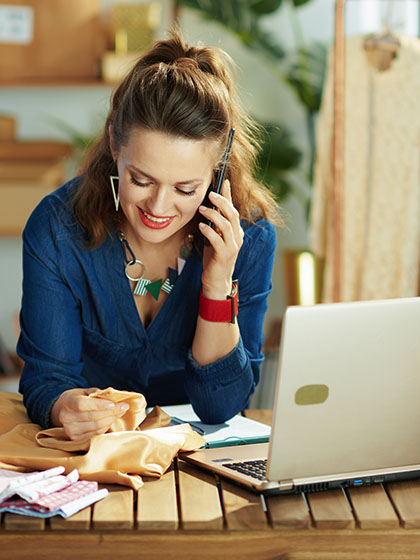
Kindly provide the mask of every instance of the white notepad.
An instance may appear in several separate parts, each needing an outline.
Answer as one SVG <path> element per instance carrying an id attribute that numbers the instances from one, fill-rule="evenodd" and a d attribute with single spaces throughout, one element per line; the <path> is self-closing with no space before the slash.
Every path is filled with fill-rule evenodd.
<path id="1" fill-rule="evenodd" d="M 225 423 L 212 425 L 203 423 L 195 413 L 191 405 L 187 404 L 181 405 L 164 406 L 160 408 L 172 417 L 171 425 L 183 423 L 189 423 L 193 429 L 202 435 L 206 442 L 206 447 L 210 448 L 255 443 L 263 443 L 268 441 L 271 433 L 271 427 L 240 415 L 237 415 Z"/>

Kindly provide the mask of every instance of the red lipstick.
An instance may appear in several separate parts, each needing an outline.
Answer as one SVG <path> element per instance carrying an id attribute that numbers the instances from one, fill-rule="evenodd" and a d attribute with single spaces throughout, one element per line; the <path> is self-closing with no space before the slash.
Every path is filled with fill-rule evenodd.
<path id="1" fill-rule="evenodd" d="M 147 215 L 142 209 L 138 208 L 139 215 L 144 225 L 152 229 L 163 229 L 169 226 L 172 222 L 175 216 L 155 216 L 147 211 Z"/>

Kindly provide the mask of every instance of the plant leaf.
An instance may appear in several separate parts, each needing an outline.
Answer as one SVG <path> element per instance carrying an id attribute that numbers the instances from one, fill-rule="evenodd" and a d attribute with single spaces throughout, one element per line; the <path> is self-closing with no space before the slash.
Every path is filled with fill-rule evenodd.
<path id="1" fill-rule="evenodd" d="M 311 0 L 293 0 L 293 3 L 295 7 L 299 7 L 302 6 L 310 1 Z"/>
<path id="2" fill-rule="evenodd" d="M 320 107 L 324 81 L 326 72 L 327 50 L 327 46 L 317 43 L 305 48 L 300 48 L 297 53 L 291 60 L 285 73 L 287 82 L 292 86 L 301 101 L 309 111 L 314 112 L 318 111 Z"/>
<path id="3" fill-rule="evenodd" d="M 44 120 L 55 126 L 59 130 L 67 136 L 76 150 L 84 150 L 90 146 L 95 140 L 97 136 L 86 135 L 82 133 L 66 121 L 60 118 L 56 117 L 52 115 L 45 115 Z"/>
<path id="4" fill-rule="evenodd" d="M 260 15 L 264 15 L 275 12 L 279 9 L 283 2 L 283 0 L 251 0 L 249 3 L 251 10 Z"/>
<path id="5" fill-rule="evenodd" d="M 302 157 L 302 153 L 292 142 L 290 133 L 282 126 L 269 123 L 259 123 L 262 128 L 261 142 L 261 150 L 257 160 L 256 173 L 257 179 L 267 185 L 274 194 L 278 201 L 283 201 L 293 190 L 293 185 L 288 177 L 288 172 L 296 167 L 300 164 Z"/>
<path id="6" fill-rule="evenodd" d="M 244 45 L 251 49 L 256 50 L 275 61 L 276 63 L 285 56 L 284 49 L 270 33 L 262 29 L 259 23 L 259 15 L 253 8 L 255 1 L 245 0 L 175 0 L 177 5 L 182 5 L 197 10 L 206 18 L 217 22 L 221 24 L 238 37 Z"/>

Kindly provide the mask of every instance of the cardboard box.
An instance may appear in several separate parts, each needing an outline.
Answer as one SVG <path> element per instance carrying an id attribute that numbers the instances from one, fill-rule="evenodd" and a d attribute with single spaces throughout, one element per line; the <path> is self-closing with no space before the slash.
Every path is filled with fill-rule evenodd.
<path id="1" fill-rule="evenodd" d="M 0 115 L 0 141 L 5 140 L 14 140 L 16 136 L 16 118 L 6 115 Z"/>
<path id="2" fill-rule="evenodd" d="M 0 82 L 22 81 L 63 80 L 69 79 L 78 80 L 96 79 L 99 74 L 99 60 L 103 45 L 103 37 L 99 16 L 100 11 L 99 0 L 0 0 Z"/>
<path id="3" fill-rule="evenodd" d="M 43 197 L 63 183 L 65 179 L 65 161 L 72 152 L 72 146 L 68 143 L 44 140 L 39 141 L 0 141 L 0 236 L 20 236 L 30 214 Z"/>
<path id="4" fill-rule="evenodd" d="M 26 164 L 21 162 L 13 164 L 6 162 L 0 162 L 0 236 L 21 236 L 24 227 L 28 218 L 41 199 L 63 183 L 65 175 L 64 163 L 55 161 L 33 161 Z M 13 174 L 13 166 L 15 166 L 15 171 Z"/>

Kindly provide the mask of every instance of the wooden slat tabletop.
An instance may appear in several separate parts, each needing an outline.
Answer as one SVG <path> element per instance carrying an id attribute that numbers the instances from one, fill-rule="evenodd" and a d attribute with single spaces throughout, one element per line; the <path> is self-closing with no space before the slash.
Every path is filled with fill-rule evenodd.
<path id="1" fill-rule="evenodd" d="M 386 485 L 389 497 L 397 512 L 403 527 L 412 529 L 415 528 L 420 529 L 420 481 L 412 481 L 395 483 L 391 483 Z"/>
<path id="2" fill-rule="evenodd" d="M 369 487 L 351 488 L 347 490 L 350 502 L 351 502 L 356 520 L 361 529 L 394 529 L 399 527 L 399 518 L 382 485 L 377 484 Z"/>
<path id="3" fill-rule="evenodd" d="M 308 494 L 307 498 L 312 515 L 314 526 L 320 529 L 353 529 L 355 526 L 355 519 L 345 493 L 340 489 L 317 493 Z"/>
<path id="4" fill-rule="evenodd" d="M 221 481 L 222 496 L 225 513 L 226 525 L 229 530 L 264 530 L 269 528 L 266 515 L 264 511 L 263 504 L 260 496 L 250 492 L 225 480 Z"/>
<path id="5" fill-rule="evenodd" d="M 276 529 L 308 529 L 311 524 L 311 518 L 309 509 L 306 501 L 303 495 L 299 494 L 300 495 L 286 495 L 279 499 L 276 497 L 267 497 L 266 499 L 267 507 L 273 527 Z"/>
<path id="6" fill-rule="evenodd" d="M 0 559 L 27 560 L 39 557 L 64 560 L 76 558 L 109 560 L 122 557 L 126 560 L 145 558 L 152 560 L 184 558 L 189 559 L 212 560 L 217 557 L 233 560 L 288 558 L 319 560 L 348 560 L 353 557 L 368 560 L 420 559 L 420 481 L 415 481 L 306 494 L 262 497 L 227 481 L 201 471 L 179 459 L 160 479 L 144 479 L 144 486 L 137 491 L 121 486 L 108 486 L 110 496 L 66 520 L 58 517 L 47 520 L 9 514 L 2 514 Z M 269 421 L 270 415 L 266 412 L 262 417 Z M 254 410 L 253 417 L 259 417 Z"/>
<path id="7" fill-rule="evenodd" d="M 174 468 L 170 468 L 160 479 L 153 479 L 145 480 L 145 484 L 137 493 L 137 529 L 143 531 L 175 531 L 179 526 L 175 472 Z"/>
<path id="8" fill-rule="evenodd" d="M 10 513 L 5 513 L 7 514 L 3 514 L 3 520 L 2 525 L 6 530 L 17 531 L 41 531 L 45 529 L 45 520 L 41 518 L 37 518 L 24 516 Z"/>
<path id="9" fill-rule="evenodd" d="M 65 519 L 60 516 L 56 516 L 48 520 L 52 530 L 79 530 L 86 531 L 90 529 L 91 523 L 91 518 L 93 511 L 93 507 L 91 508 L 86 508 L 78 512 L 67 519 Z"/>
<path id="10" fill-rule="evenodd" d="M 223 513 L 217 485 L 214 476 L 197 470 L 181 460 L 178 465 L 179 502 L 182 524 L 182 528 L 188 530 L 223 530 Z"/>
<path id="11" fill-rule="evenodd" d="M 122 488 L 118 486 L 108 486 L 109 494 L 107 498 L 96 503 L 91 507 L 93 508 L 92 519 L 93 529 L 131 529 L 134 525 L 134 491 L 128 488 Z"/>

